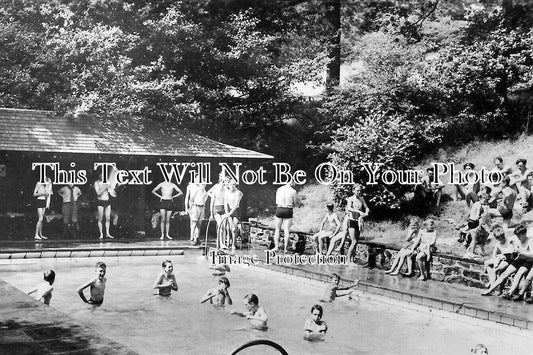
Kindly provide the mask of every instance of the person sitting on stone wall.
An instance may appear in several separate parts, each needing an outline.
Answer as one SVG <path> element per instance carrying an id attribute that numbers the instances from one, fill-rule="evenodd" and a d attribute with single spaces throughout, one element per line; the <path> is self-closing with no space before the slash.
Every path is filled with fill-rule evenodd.
<path id="1" fill-rule="evenodd" d="M 407 230 L 407 235 L 402 247 L 397 254 L 389 269 L 385 272 L 393 276 L 398 275 L 404 263 L 407 263 L 407 272 L 405 276 L 413 276 L 413 263 L 412 256 L 414 256 L 415 251 L 418 246 L 420 242 L 419 231 L 419 220 L 416 218 L 412 218 L 409 226 Z"/>

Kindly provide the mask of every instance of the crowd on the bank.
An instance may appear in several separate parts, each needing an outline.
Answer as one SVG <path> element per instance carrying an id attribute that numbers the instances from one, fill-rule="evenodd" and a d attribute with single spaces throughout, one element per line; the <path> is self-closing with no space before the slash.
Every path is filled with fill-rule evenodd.
<path id="1" fill-rule="evenodd" d="M 453 185 L 456 200 L 464 199 L 469 210 L 463 221 L 448 220 L 458 230 L 458 240 L 466 249 L 465 258 L 480 258 L 485 256 L 485 249 L 490 239 L 494 239 L 495 243 L 492 253 L 484 263 L 489 281 L 485 295 L 492 295 L 496 291 L 506 299 L 523 300 L 533 303 L 533 297 L 524 297 L 533 279 L 533 241 L 528 236 L 528 228 L 524 223 L 512 225 L 513 212 L 517 210 L 528 212 L 533 208 L 533 196 L 531 189 L 533 178 L 533 171 L 529 170 L 525 159 L 517 159 L 515 170 L 506 165 L 501 157 L 495 157 L 493 171 L 500 176 L 495 178 L 492 184 L 482 184 L 474 179 L 469 183 Z M 392 275 L 415 276 L 415 265 L 419 271 L 419 280 L 426 280 L 431 277 L 430 264 L 433 254 L 436 250 L 437 237 L 434 219 L 428 218 L 423 223 L 417 218 L 412 218 L 406 231 L 406 235 L 399 250 L 386 273 Z M 369 212 L 364 200 L 360 195 L 361 186 L 355 185 L 353 196 L 347 198 L 344 222 L 340 221 L 331 203 L 326 206 L 327 211 L 318 233 L 314 235 L 316 252 L 330 254 L 336 246 L 337 240 L 343 245 L 346 236 L 350 234 L 351 244 L 346 256 L 353 262 L 353 252 L 362 229 L 363 219 Z M 414 190 L 414 200 L 428 207 L 440 205 L 444 184 L 435 178 L 434 167 L 430 167 Z M 474 163 L 467 163 L 463 165 L 465 175 L 474 174 Z M 509 290 L 503 291 L 507 280 L 513 276 Z M 329 248 L 324 248 L 329 238 Z M 406 264 L 405 272 L 401 271 Z"/>

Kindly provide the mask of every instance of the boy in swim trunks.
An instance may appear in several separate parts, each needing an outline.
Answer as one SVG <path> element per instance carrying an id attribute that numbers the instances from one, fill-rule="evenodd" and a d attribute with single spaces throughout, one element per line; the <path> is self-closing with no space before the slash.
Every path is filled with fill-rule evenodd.
<path id="1" fill-rule="evenodd" d="M 529 208 L 533 203 L 533 196 L 531 192 L 531 183 L 528 177 L 533 172 L 526 167 L 527 161 L 526 159 L 518 159 L 516 162 L 517 170 L 513 172 L 510 176 L 511 180 L 510 185 L 515 191 L 517 193 L 523 207 L 529 210 Z"/>
<path id="2" fill-rule="evenodd" d="M 225 212 L 224 218 L 228 218 L 232 240 L 232 249 L 235 249 L 235 242 L 239 220 L 240 212 L 240 208 L 239 208 L 243 193 L 236 188 L 236 181 L 229 181 L 228 189 L 225 194 L 224 204 Z M 227 241 L 226 244 L 227 245 L 229 241 Z"/>
<path id="3" fill-rule="evenodd" d="M 83 302 L 90 304 L 97 305 L 101 305 L 103 302 L 104 291 L 105 291 L 106 280 L 105 276 L 106 272 L 106 264 L 103 262 L 97 262 L 95 267 L 96 277 L 92 279 L 78 288 L 78 293 Z M 88 288 L 90 286 L 90 298 L 88 301 L 84 294 L 84 289 Z"/>
<path id="4" fill-rule="evenodd" d="M 36 203 L 38 216 L 38 220 L 36 224 L 35 231 L 34 240 L 48 239 L 42 235 L 42 226 L 45 213 L 46 209 L 49 208 L 52 193 L 52 183 L 50 178 L 46 178 L 46 183 L 37 183 L 34 189 L 33 197 L 36 197 Z"/>
<path id="5" fill-rule="evenodd" d="M 261 330 L 267 330 L 267 325 L 268 317 L 266 313 L 263 308 L 258 305 L 258 297 L 254 294 L 249 294 L 244 297 L 244 301 L 245 307 L 248 310 L 244 313 L 233 311 L 231 313 L 242 317 L 246 317 L 250 322 L 253 328 Z"/>
<path id="6" fill-rule="evenodd" d="M 511 186 L 511 181 L 510 177 L 505 177 L 502 182 L 502 200 L 498 203 L 498 207 L 496 209 L 492 208 L 488 210 L 491 217 L 503 217 L 503 223 L 506 228 L 509 226 L 511 219 L 513 215 L 513 210 L 517 195 L 515 191 Z"/>
<path id="7" fill-rule="evenodd" d="M 207 193 L 205 190 L 205 184 L 197 182 L 197 176 L 194 181 L 188 185 L 186 193 L 185 202 L 185 208 L 188 213 L 190 217 L 190 241 L 195 244 L 199 244 L 198 239 L 200 231 L 200 224 L 204 217 L 205 209 L 205 203 L 207 199 Z"/>
<path id="8" fill-rule="evenodd" d="M 351 244 L 347 253 L 348 259 L 348 263 L 355 265 L 355 258 L 354 254 L 363 226 L 363 218 L 369 215 L 370 212 L 365 200 L 361 194 L 362 190 L 362 186 L 359 184 L 355 184 L 353 188 L 353 195 L 346 200 L 346 218 L 348 219 L 347 224 L 347 230 L 351 240 Z"/>
<path id="9" fill-rule="evenodd" d="M 103 220 L 105 216 L 105 229 L 107 238 L 113 239 L 114 237 L 110 235 L 110 227 L 111 211 L 110 196 L 109 191 L 112 186 L 108 183 L 103 183 L 99 176 L 94 183 L 94 189 L 97 195 L 97 208 L 98 212 L 97 223 L 100 235 L 99 234 L 99 239 L 104 239 L 103 230 Z"/>
<path id="10" fill-rule="evenodd" d="M 275 246 L 273 251 L 279 250 L 280 229 L 283 227 L 284 232 L 284 251 L 286 254 L 289 240 L 290 227 L 292 223 L 293 213 L 293 209 L 297 201 L 297 193 L 294 188 L 295 184 L 292 180 L 291 182 L 278 188 L 276 192 L 276 203 L 277 207 L 275 215 L 275 227 L 274 240 Z"/>
<path id="11" fill-rule="evenodd" d="M 162 264 L 164 271 L 156 279 L 154 283 L 153 288 L 157 290 L 155 294 L 163 296 L 170 296 L 172 290 L 177 292 L 178 288 L 177 283 L 175 276 L 172 272 L 173 272 L 173 263 L 169 260 L 165 260 Z"/>
<path id="12" fill-rule="evenodd" d="M 353 290 L 347 293 L 342 294 L 338 294 L 337 291 L 341 291 L 348 290 L 354 288 L 358 286 L 359 280 L 356 280 L 354 284 L 349 286 L 343 287 L 339 286 L 340 282 L 340 276 L 333 272 L 331 282 L 327 287 L 322 298 L 318 301 L 325 302 L 333 302 L 337 297 L 341 297 L 351 295 L 353 292 Z"/>
<path id="13" fill-rule="evenodd" d="M 44 281 L 37 285 L 38 286 L 27 294 L 30 295 L 36 292 L 35 299 L 41 301 L 45 304 L 49 305 L 52 295 L 53 288 L 52 285 L 55 279 L 55 273 L 52 269 L 43 273 L 43 277 Z"/>
<path id="14" fill-rule="evenodd" d="M 167 181 L 163 181 L 155 187 L 151 192 L 160 199 L 159 206 L 161 217 L 160 223 L 161 235 L 160 239 L 163 240 L 166 236 L 169 240 L 173 239 L 169 234 L 170 220 L 172 212 L 172 203 L 173 199 L 183 195 L 182 191 L 178 187 L 176 184 Z M 156 193 L 160 189 L 161 194 Z M 173 192 L 176 191 L 176 194 Z"/>
<path id="15" fill-rule="evenodd" d="M 225 213 L 224 201 L 225 199 L 225 194 L 227 190 L 227 185 L 228 181 L 222 173 L 219 175 L 219 179 L 218 183 L 213 186 L 207 193 L 210 198 L 210 218 L 214 218 L 216 222 L 218 232 L 219 228 L 222 221 L 222 217 Z M 217 246 L 219 249 L 225 245 L 224 234 L 221 232 L 219 236 L 217 232 Z"/>
<path id="16" fill-rule="evenodd" d="M 304 340 L 312 341 L 319 340 L 323 340 L 324 337 L 328 329 L 327 323 L 322 320 L 323 313 L 323 309 L 321 305 L 316 304 L 312 306 L 311 311 L 312 318 L 306 320 L 305 325 L 304 323 L 305 331 Z"/>
<path id="17" fill-rule="evenodd" d="M 321 224 L 319 232 L 313 236 L 315 243 L 317 253 L 325 253 L 324 246 L 324 239 L 327 238 L 332 237 L 338 233 L 341 227 L 340 221 L 337 215 L 334 211 L 334 204 L 329 202 L 326 206 L 326 214 Z"/>
<path id="18" fill-rule="evenodd" d="M 78 224 L 78 201 L 79 197 L 82 193 L 80 189 L 72 184 L 70 184 L 59 189 L 58 194 L 62 197 L 63 201 L 62 209 L 64 230 L 63 233 L 65 237 L 66 237 L 69 230 L 73 227 L 72 231 L 75 239 L 76 231 L 79 229 Z"/>
<path id="19" fill-rule="evenodd" d="M 220 306 L 224 306 L 227 300 L 228 304 L 232 306 L 232 300 L 229 294 L 228 289 L 230 287 L 230 283 L 227 277 L 220 277 L 217 287 L 209 290 L 207 292 L 204 296 L 200 301 L 200 303 L 204 303 L 208 301 L 213 305 L 213 299 L 216 295 L 215 305 Z"/>

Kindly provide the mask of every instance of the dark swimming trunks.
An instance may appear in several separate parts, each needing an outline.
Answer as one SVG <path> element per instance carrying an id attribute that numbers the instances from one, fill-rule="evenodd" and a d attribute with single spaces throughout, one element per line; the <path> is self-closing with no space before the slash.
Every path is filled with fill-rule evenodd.
<path id="1" fill-rule="evenodd" d="M 352 219 L 349 219 L 348 222 L 348 229 L 355 229 L 355 238 L 358 239 L 360 235 L 360 231 L 359 226 L 357 221 Z"/>
<path id="2" fill-rule="evenodd" d="M 97 206 L 101 206 L 105 208 L 106 207 L 110 205 L 110 201 L 108 200 L 103 200 L 97 199 Z"/>
<path id="3" fill-rule="evenodd" d="M 470 219 L 467 222 L 468 229 L 473 229 L 478 227 L 479 225 L 479 219 L 478 221 L 474 221 Z"/>
<path id="4" fill-rule="evenodd" d="M 172 209 L 172 199 L 162 199 L 159 204 L 159 208 L 162 209 L 169 211 L 173 210 Z"/>
<path id="5" fill-rule="evenodd" d="M 46 199 L 36 199 L 36 208 L 46 208 Z"/>
<path id="6" fill-rule="evenodd" d="M 503 219 L 511 219 L 513 215 L 512 209 L 510 212 L 506 207 L 502 206 L 499 206 L 498 209 Z"/>
<path id="7" fill-rule="evenodd" d="M 524 267 L 528 269 L 528 270 L 532 268 L 533 264 L 533 262 L 519 258 L 509 263 L 517 269 L 521 268 L 519 267 Z"/>
<path id="8" fill-rule="evenodd" d="M 100 305 L 103 303 L 103 299 L 99 301 L 96 301 L 91 298 L 91 299 L 88 300 L 88 302 L 89 304 Z"/>
<path id="9" fill-rule="evenodd" d="M 224 205 L 215 205 L 214 208 L 214 213 L 216 214 L 223 215 L 225 212 Z"/>
<path id="10" fill-rule="evenodd" d="M 237 219 L 240 215 L 240 208 L 238 208 L 229 216 L 233 217 L 237 217 Z M 228 209 L 231 210 L 229 207 L 228 205 Z"/>
<path id="11" fill-rule="evenodd" d="M 279 218 L 283 218 L 287 219 L 289 218 L 293 218 L 293 210 L 292 208 L 284 207 L 277 207 L 276 211 L 275 216 Z"/>
<path id="12" fill-rule="evenodd" d="M 352 228 L 359 229 L 358 226 L 358 222 L 356 220 L 350 219 L 348 221 L 348 228 Z"/>

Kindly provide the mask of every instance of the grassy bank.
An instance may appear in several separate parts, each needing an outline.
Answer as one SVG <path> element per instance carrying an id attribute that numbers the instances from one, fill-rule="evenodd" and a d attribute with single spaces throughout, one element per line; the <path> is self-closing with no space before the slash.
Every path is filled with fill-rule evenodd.
<path id="1" fill-rule="evenodd" d="M 503 158 L 505 164 L 514 168 L 515 162 L 518 158 L 532 159 L 529 165 L 533 166 L 533 137 L 527 136 L 521 136 L 515 139 L 508 139 L 492 142 L 473 142 L 467 146 L 442 149 L 420 162 L 419 168 L 424 168 L 434 162 L 448 163 L 452 162 L 458 165 L 461 170 L 464 163 L 471 162 L 476 165 L 476 171 L 484 167 L 491 170 L 494 157 L 499 156 Z M 444 195 L 443 202 L 439 208 L 432 211 L 428 216 L 435 219 L 438 232 L 438 251 L 461 256 L 465 253 L 464 247 L 457 242 L 458 234 L 455 227 L 446 220 L 465 221 L 469 211 L 465 201 L 453 201 L 454 189 L 453 185 L 446 184 L 443 191 Z M 317 232 L 325 212 L 324 207 L 327 201 L 332 201 L 333 195 L 329 188 L 315 183 L 304 186 L 298 191 L 301 201 L 301 206 L 295 209 L 293 230 L 312 233 Z M 409 220 L 413 215 L 405 213 L 394 220 L 369 220 L 365 225 L 363 236 L 373 240 L 396 244 L 402 239 Z M 263 198 L 254 198 L 256 204 L 250 206 L 260 206 L 259 220 L 269 225 L 273 225 L 274 201 L 276 187 L 266 186 L 253 191 Z M 523 212 L 515 209 L 512 223 L 518 223 L 524 219 Z M 338 216 L 342 218 L 343 210 L 337 209 Z M 485 248 L 487 252 L 493 249 L 490 245 Z M 269 201 L 269 206 L 264 206 L 264 201 Z M 448 183 L 447 179 L 443 178 L 443 182 Z"/>

